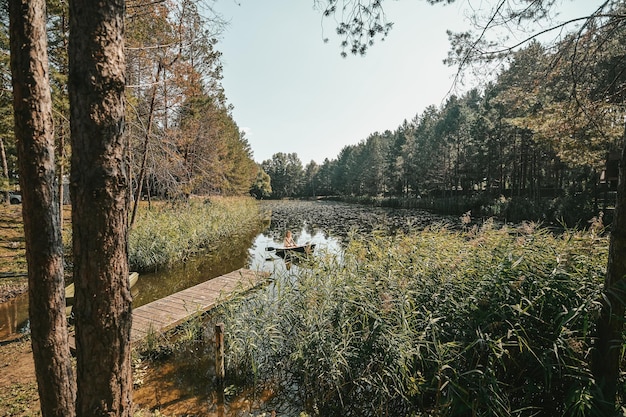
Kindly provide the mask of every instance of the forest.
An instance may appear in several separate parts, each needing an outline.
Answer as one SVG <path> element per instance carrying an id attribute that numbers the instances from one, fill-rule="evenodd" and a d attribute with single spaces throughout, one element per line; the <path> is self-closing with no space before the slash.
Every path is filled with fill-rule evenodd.
<path id="1" fill-rule="evenodd" d="M 125 139 L 129 145 L 128 161 L 133 193 L 147 198 L 154 195 L 171 198 L 192 194 L 246 195 L 258 172 L 249 143 L 233 119 L 232 110 L 221 84 L 222 72 L 220 53 L 216 48 L 218 37 L 225 25 L 219 17 L 199 3 L 191 1 L 167 2 L 144 2 L 135 0 L 127 2 L 125 42 L 126 74 L 126 90 Z M 47 2 L 47 34 L 58 172 L 60 179 L 67 178 L 70 162 L 68 75 L 68 41 L 69 19 L 68 1 L 51 0 Z M 13 122 L 11 75 L 9 64 L 9 29 L 8 12 L 0 14 L 0 175 L 0 189 L 14 188 L 17 182 L 17 154 Z"/>
<path id="2" fill-rule="evenodd" d="M 241 195 L 250 193 L 259 198 L 323 197 L 379 199 L 458 213 L 470 210 L 476 215 L 501 215 L 517 221 L 526 218 L 573 223 L 597 216 L 601 210 L 609 221 L 615 198 L 619 144 L 623 129 L 621 110 L 624 55 L 620 46 L 625 30 L 616 23 L 589 27 L 582 37 L 575 33 L 549 48 L 535 41 L 507 56 L 485 84 L 448 98 L 442 105 L 431 105 L 393 130 L 374 132 L 364 139 L 350 138 L 355 144 L 344 147 L 335 158 L 304 164 L 295 153 L 280 152 L 257 166 L 248 141 L 232 117 L 232 107 L 221 84 L 222 70 L 217 40 L 225 24 L 213 11 L 192 1 L 144 3 L 128 2 L 125 44 L 127 67 L 125 138 L 129 145 L 128 163 L 134 200 L 155 196 L 173 198 L 195 194 Z M 70 160 L 67 38 L 69 13 L 65 1 L 48 1 L 48 32 L 55 140 L 59 180 L 66 183 Z M 17 153 L 14 135 L 8 45 L 8 19 L 0 17 L 0 159 L 2 170 L 0 189 L 10 189 L 17 183 Z"/>
<path id="3" fill-rule="evenodd" d="M 529 218 L 576 221 L 581 218 L 589 219 L 603 210 L 607 216 L 614 206 L 620 143 L 623 132 L 623 70 L 625 57 L 622 46 L 625 34 L 623 26 L 609 24 L 591 29 L 582 36 L 575 33 L 549 49 L 534 41 L 509 56 L 491 81 L 482 87 L 472 89 L 458 96 L 452 95 L 440 106 L 432 105 L 393 130 L 373 133 L 356 144 L 344 147 L 333 160 L 326 159 L 320 165 L 313 160 L 304 166 L 296 154 L 278 153 L 262 163 L 263 170 L 271 177 L 271 193 L 265 196 L 276 198 L 305 196 L 378 197 L 399 198 L 427 208 L 435 198 L 465 201 L 457 211 L 472 209 L 485 214 L 498 214 L 496 207 L 516 202 L 518 219 Z M 579 219 L 571 218 L 574 211 Z"/>
<path id="4" fill-rule="evenodd" d="M 221 69 L 215 40 L 221 21 L 209 22 L 192 1 L 143 3 L 118 1 L 70 2 L 70 14 L 64 2 L 38 0 L 10 1 L 10 72 L 6 71 L 6 54 L 2 54 L 2 133 L 11 132 L 7 74 L 11 73 L 17 151 L 10 136 L 2 136 L 4 178 L 16 178 L 12 154 L 17 153 L 23 197 L 24 238 L 28 266 L 30 330 L 42 415 L 130 415 L 132 380 L 130 337 L 132 314 L 128 259 L 129 203 L 145 193 L 182 198 L 192 193 L 237 194 L 251 191 L 283 197 L 311 194 L 379 198 L 394 196 L 417 200 L 482 194 L 501 199 L 566 198 L 581 205 L 590 194 L 599 208 L 599 190 L 606 183 L 604 209 L 614 180 L 612 156 L 622 135 L 624 2 L 607 0 L 577 33 L 548 49 L 533 41 L 514 54 L 485 57 L 507 61 L 490 85 L 449 98 L 443 106 L 429 109 L 393 132 L 374 134 L 318 167 L 313 162 L 304 169 L 296 154 L 277 154 L 259 170 L 253 162 L 249 145 L 235 124 L 220 81 Z M 583 331 L 593 330 L 589 344 L 580 344 L 579 333 L 543 316 L 530 320 L 574 337 L 562 347 L 575 353 L 574 362 L 565 362 L 553 343 L 545 344 L 547 351 L 557 353 L 543 381 L 550 387 L 554 370 L 584 369 L 582 384 L 564 410 L 574 415 L 615 415 L 623 397 L 623 335 L 626 234 L 625 195 L 626 171 L 620 167 L 614 219 L 605 270 L 601 265 L 592 276 L 581 267 L 588 258 L 605 262 L 591 252 L 607 241 L 592 230 L 580 249 L 581 256 L 555 253 L 550 232 L 545 244 L 550 262 L 540 265 L 524 252 L 510 251 L 499 260 L 492 255 L 502 252 L 500 244 L 475 255 L 459 251 L 445 235 L 441 245 L 466 260 L 496 259 L 494 273 L 478 264 L 443 261 L 466 280 L 502 278 L 491 287 L 509 294 L 527 286 L 537 299 L 524 295 L 506 302 L 507 309 L 525 320 L 532 305 L 573 322 L 580 307 L 561 307 L 544 296 L 549 293 L 568 300 L 581 289 L 571 278 L 571 271 L 593 278 L 597 291 L 589 299 L 592 314 L 580 321 Z M 413 250 L 428 247 L 433 239 L 409 241 L 400 249 L 407 262 L 396 262 L 381 241 L 368 248 L 357 243 L 355 256 L 344 261 L 357 268 L 347 273 L 351 285 L 332 285 L 334 290 L 360 286 L 354 277 L 369 279 L 376 291 L 364 296 L 383 309 L 341 329 L 357 329 L 367 343 L 359 344 L 387 358 L 389 350 L 371 343 L 382 319 L 395 309 L 398 324 L 407 325 L 405 312 L 421 314 L 426 298 L 404 303 L 408 279 L 395 280 L 387 287 L 400 290 L 393 295 L 376 280 L 404 263 L 411 275 L 420 257 L 431 267 L 441 250 L 426 256 Z M 72 257 L 76 297 L 76 379 L 72 371 L 64 307 L 64 266 L 56 179 L 62 184 L 67 168 L 66 136 L 71 139 Z M 440 395 L 446 390 L 461 399 L 460 407 L 439 415 L 468 415 L 473 397 L 445 381 L 450 356 L 425 355 L 420 348 L 392 363 L 419 364 L 399 386 L 411 395 L 423 392 L 421 362 L 429 370 L 429 358 L 442 358 L 425 403 L 417 404 L 401 390 L 387 390 L 409 400 L 409 406 L 434 404 L 433 413 L 452 403 Z M 518 383 L 499 383 L 481 363 L 491 334 L 507 321 L 482 309 L 495 299 L 478 286 L 457 299 L 469 300 L 468 293 L 480 295 L 467 306 L 477 313 L 480 331 L 476 352 L 463 361 L 477 366 L 457 374 L 476 379 L 486 399 L 501 401 L 492 388 L 513 387 L 519 396 Z M 465 323 L 467 317 L 442 290 L 460 288 L 436 267 L 434 291 L 426 299 L 461 315 L 450 320 L 424 309 L 424 330 L 438 323 Z M 480 42 L 453 33 L 449 63 L 464 65 L 468 47 L 479 48 Z M 369 27 L 358 18 L 339 25 L 338 33 L 359 39 L 359 33 L 386 33 L 386 25 Z M 534 252 L 540 240 L 532 225 L 525 224 L 528 238 L 519 239 L 502 229 L 508 241 Z M 529 356 L 539 358 L 522 337 L 519 345 L 507 345 L 496 335 L 497 358 L 527 349 Z M 541 12 L 555 3 L 547 0 L 512 16 L 521 22 L 542 17 Z M 547 283 L 559 278 L 572 287 L 564 291 L 536 286 L 538 272 L 547 272 Z M 473 244 L 463 237 L 457 244 L 482 250 L 489 235 L 480 236 L 472 229 Z M 510 371 L 512 363 L 528 364 L 522 356 L 496 364 L 492 369 Z M 564 233 L 567 247 L 582 242 L 576 233 Z M 525 335 L 525 327 L 513 327 L 501 336 Z M 298 360 L 312 358 L 305 349 L 287 356 Z M 453 339 L 441 346 L 449 353 L 461 346 Z M 344 306 L 362 313 L 362 304 L 358 298 Z M 528 392 L 541 407 L 546 403 L 532 387 Z M 335 13 L 337 0 L 329 0 L 325 15 Z M 342 306 L 326 317 L 342 317 L 347 310 Z M 556 388 L 560 397 L 571 398 L 572 390 Z M 381 0 L 372 0 L 368 10 L 381 8 Z M 321 326 L 303 332 L 317 338 Z M 358 386 L 345 395 L 369 393 Z M 502 401 L 502 411 L 520 414 Z M 334 367 L 324 372 L 337 382 Z M 412 349 L 413 335 L 401 341 Z M 280 173 L 293 172 L 281 185 Z M 379 18 L 356 9 L 358 16 Z M 304 300 L 307 311 L 320 311 Z M 381 375 L 397 376 L 383 368 Z M 526 261 L 529 269 L 516 269 Z"/>

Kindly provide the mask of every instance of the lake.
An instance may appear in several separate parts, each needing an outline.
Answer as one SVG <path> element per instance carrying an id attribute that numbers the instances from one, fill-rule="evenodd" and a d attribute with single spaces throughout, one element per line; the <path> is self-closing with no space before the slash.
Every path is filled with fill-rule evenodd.
<path id="1" fill-rule="evenodd" d="M 240 268 L 247 268 L 272 272 L 285 269 L 285 262 L 267 248 L 282 247 L 285 231 L 291 230 L 297 244 L 311 243 L 316 245 L 316 251 L 328 251 L 340 254 L 343 244 L 351 234 L 366 234 L 375 231 L 382 233 L 395 233 L 399 231 L 419 230 L 434 223 L 458 223 L 458 219 L 435 215 L 422 210 L 406 209 L 392 209 L 323 201 L 267 201 L 261 202 L 262 209 L 272 213 L 269 225 L 259 226 L 259 230 L 244 230 L 229 242 L 219 242 L 211 249 L 211 253 L 189 261 L 179 267 L 141 274 L 138 282 L 133 289 L 133 307 L 139 306 Z M 0 341 L 9 340 L 29 331 L 28 318 L 28 298 L 25 294 L 6 303 L 0 304 Z"/>

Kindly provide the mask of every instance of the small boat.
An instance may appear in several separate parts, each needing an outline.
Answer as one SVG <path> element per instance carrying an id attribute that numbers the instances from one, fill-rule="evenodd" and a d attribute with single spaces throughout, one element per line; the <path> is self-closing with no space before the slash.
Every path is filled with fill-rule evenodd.
<path id="1" fill-rule="evenodd" d="M 72 304 L 74 298 L 75 292 L 75 288 L 74 283 L 72 283 L 65 288 L 65 292 L 66 302 L 68 304 Z M 139 276 L 138 272 L 133 272 L 129 275 L 129 279 L 130 287 L 131 288 L 137 283 Z"/>
<path id="2" fill-rule="evenodd" d="M 291 259 L 295 257 L 303 258 L 307 257 L 312 254 L 315 248 L 316 244 L 306 244 L 292 247 L 276 248 L 274 249 L 277 256 L 287 260 Z"/>

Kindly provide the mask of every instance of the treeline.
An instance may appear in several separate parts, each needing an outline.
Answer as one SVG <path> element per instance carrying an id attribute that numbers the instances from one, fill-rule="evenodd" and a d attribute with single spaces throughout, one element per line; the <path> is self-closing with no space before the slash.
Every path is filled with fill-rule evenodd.
<path id="1" fill-rule="evenodd" d="M 130 146 L 128 163 L 134 194 L 176 197 L 192 194 L 240 195 L 248 193 L 258 171 L 248 141 L 233 119 L 222 84 L 222 67 L 216 39 L 225 24 L 202 3 L 188 0 L 173 2 L 146 2 L 131 0 L 127 2 L 125 42 L 127 72 L 125 136 Z M 70 149 L 69 106 L 67 91 L 68 65 L 68 2 L 51 0 L 47 2 L 48 12 L 49 66 L 53 97 L 53 111 L 60 178 L 69 172 Z M 12 92 L 9 62 L 8 13 L 2 12 L 0 16 L 0 142 L 2 190 L 18 182 L 16 147 L 13 131 Z M 0 5 L 6 11 L 6 2 L 2 1 Z"/>
<path id="2" fill-rule="evenodd" d="M 414 202 L 415 206 L 432 206 L 434 199 L 463 203 L 455 206 L 458 210 L 473 209 L 479 214 L 493 214 L 514 200 L 526 207 L 518 215 L 553 219 L 591 216 L 612 203 L 610 190 L 616 186 L 617 166 L 605 173 L 608 156 L 620 150 L 619 141 L 623 133 L 623 96 L 625 55 L 623 51 L 625 29 L 608 24 L 580 37 L 573 36 L 562 41 L 556 49 L 547 50 L 536 41 L 515 53 L 493 81 L 480 89 L 473 89 L 460 96 L 451 96 L 441 107 L 431 106 L 393 131 L 374 133 L 357 144 L 344 147 L 336 158 L 319 164 L 312 161 L 304 167 L 296 154 L 279 153 L 262 163 L 263 170 L 271 177 L 272 198 L 290 197 L 335 196 L 363 199 L 383 197 Z"/>

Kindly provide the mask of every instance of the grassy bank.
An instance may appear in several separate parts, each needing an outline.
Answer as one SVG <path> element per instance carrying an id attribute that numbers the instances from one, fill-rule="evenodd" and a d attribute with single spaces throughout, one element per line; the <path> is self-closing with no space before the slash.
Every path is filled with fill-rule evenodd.
<path id="1" fill-rule="evenodd" d="M 213 198 L 205 200 L 192 200 L 186 203 L 172 204 L 153 204 L 151 210 L 142 205 L 137 218 L 136 223 L 129 236 L 129 263 L 132 270 L 146 271 L 169 266 L 182 262 L 195 255 L 211 249 L 215 245 L 226 245 L 234 237 L 258 228 L 262 220 L 257 201 L 250 198 Z"/>
<path id="2" fill-rule="evenodd" d="M 236 235 L 258 228 L 261 220 L 258 203 L 250 198 L 214 198 L 208 199 L 193 199 L 189 202 L 173 204 L 159 201 L 153 202 L 149 208 L 147 204 L 140 205 L 136 224 L 129 235 L 129 260 L 131 269 L 141 271 L 152 270 L 181 262 L 196 254 L 209 250 L 211 245 L 225 244 Z M 0 299 L 9 298 L 15 291 L 24 292 L 27 281 L 26 276 L 27 269 L 21 205 L 0 205 Z M 65 257 L 69 267 L 66 272 L 71 275 L 71 206 L 64 206 L 64 224 L 63 237 Z"/>
<path id="3" fill-rule="evenodd" d="M 607 240 L 592 233 L 567 232 L 559 237 L 526 224 L 520 228 L 495 230 L 489 227 L 458 232 L 430 229 L 417 234 L 352 240 L 341 263 L 329 256 L 298 270 L 297 276 L 278 279 L 271 291 L 259 292 L 226 312 L 228 369 L 234 384 L 246 383 L 258 387 L 270 387 L 276 393 L 277 409 L 305 410 L 315 415 L 518 416 L 591 415 L 589 396 L 592 385 L 588 358 L 607 257 Z"/>

